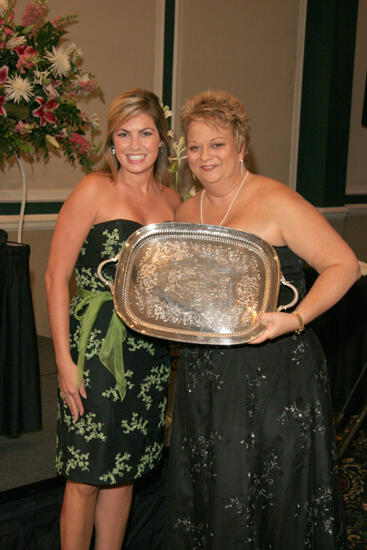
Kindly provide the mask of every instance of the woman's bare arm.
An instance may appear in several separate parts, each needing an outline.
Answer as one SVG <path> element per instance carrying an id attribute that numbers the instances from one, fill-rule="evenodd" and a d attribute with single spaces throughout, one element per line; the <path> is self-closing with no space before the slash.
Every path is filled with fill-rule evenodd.
<path id="1" fill-rule="evenodd" d="M 283 186 L 275 194 L 273 212 L 275 221 L 280 230 L 284 242 L 290 249 L 318 272 L 318 276 L 312 287 L 301 302 L 296 307 L 305 324 L 311 321 L 334 305 L 349 289 L 360 276 L 359 264 L 354 252 L 318 211 L 298 194 Z M 275 312 L 261 314 L 260 319 L 266 323 L 267 327 L 263 334 L 252 342 L 259 343 L 269 338 L 273 338 L 296 329 L 300 325 L 296 315 Z"/>
<path id="2" fill-rule="evenodd" d="M 82 245 L 95 219 L 98 208 L 98 184 L 94 175 L 84 177 L 63 205 L 58 217 L 51 245 L 48 264 L 45 276 L 45 280 L 50 324 L 58 372 L 60 389 L 75 419 L 84 412 L 80 395 L 86 397 L 84 384 L 78 390 L 78 379 L 77 368 L 70 355 L 69 334 L 69 281 Z"/>

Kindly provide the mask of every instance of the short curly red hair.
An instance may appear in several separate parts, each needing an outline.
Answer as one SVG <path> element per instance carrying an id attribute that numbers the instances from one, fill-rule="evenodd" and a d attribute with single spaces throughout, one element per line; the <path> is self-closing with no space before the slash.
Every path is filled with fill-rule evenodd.
<path id="1" fill-rule="evenodd" d="M 245 157 L 250 137 L 250 130 L 249 121 L 243 104 L 238 98 L 227 92 L 210 89 L 198 94 L 188 99 L 181 108 L 180 115 L 180 122 L 182 131 L 186 137 L 188 128 L 190 123 L 198 120 L 222 127 L 228 127 L 232 130 L 236 146 L 239 151 L 245 144 Z"/>

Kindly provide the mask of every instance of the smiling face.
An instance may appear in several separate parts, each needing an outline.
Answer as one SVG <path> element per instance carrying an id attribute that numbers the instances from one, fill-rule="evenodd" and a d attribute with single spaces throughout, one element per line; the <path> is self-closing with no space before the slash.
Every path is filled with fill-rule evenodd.
<path id="1" fill-rule="evenodd" d="M 240 176 L 241 168 L 240 162 L 243 157 L 244 149 L 243 146 L 239 152 L 236 146 L 233 134 L 229 127 L 224 127 L 208 124 L 204 121 L 196 120 L 189 124 L 186 137 L 188 162 L 191 170 L 204 186 L 217 183 L 231 183 Z"/>
<path id="2" fill-rule="evenodd" d="M 152 117 L 147 113 L 144 112 L 133 117 L 124 123 L 113 132 L 113 142 L 115 149 L 115 155 L 120 165 L 120 170 L 135 174 L 138 174 L 149 171 L 153 172 L 154 164 L 157 159 L 161 142 L 159 133 Z"/>

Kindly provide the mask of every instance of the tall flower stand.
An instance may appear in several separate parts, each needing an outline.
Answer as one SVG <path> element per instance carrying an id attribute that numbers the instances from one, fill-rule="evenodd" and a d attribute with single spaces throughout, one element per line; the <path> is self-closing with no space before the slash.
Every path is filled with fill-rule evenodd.
<path id="1" fill-rule="evenodd" d="M 29 267 L 30 245 L 8 241 L 6 232 L 0 229 L 0 434 L 12 437 L 17 437 L 23 432 L 40 429 L 42 425 L 40 388 L 40 374 L 37 341 L 30 284 Z"/>

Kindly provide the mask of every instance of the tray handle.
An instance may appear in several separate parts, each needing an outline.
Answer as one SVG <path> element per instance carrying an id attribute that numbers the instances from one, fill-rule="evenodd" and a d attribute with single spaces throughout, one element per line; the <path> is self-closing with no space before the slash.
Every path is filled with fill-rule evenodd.
<path id="1" fill-rule="evenodd" d="M 281 311 L 289 309 L 297 303 L 299 299 L 299 293 L 297 288 L 292 284 L 286 280 L 283 274 L 281 274 L 280 283 L 288 287 L 293 291 L 294 295 L 292 301 L 287 304 L 283 305 L 280 305 L 277 309 L 277 311 Z"/>
<path id="2" fill-rule="evenodd" d="M 119 259 L 120 254 L 119 254 L 114 257 L 103 261 L 98 265 L 97 272 L 99 278 L 102 282 L 104 284 L 109 287 L 109 288 L 113 294 L 114 291 L 114 284 L 104 278 L 102 274 L 102 271 L 105 265 L 111 262 L 117 262 Z"/>

